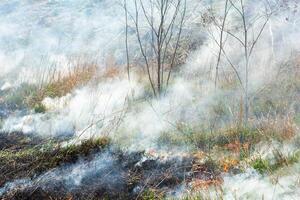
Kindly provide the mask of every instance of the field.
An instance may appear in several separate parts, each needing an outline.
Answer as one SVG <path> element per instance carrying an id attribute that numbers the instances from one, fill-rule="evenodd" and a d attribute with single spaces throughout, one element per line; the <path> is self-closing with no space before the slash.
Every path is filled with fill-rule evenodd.
<path id="1" fill-rule="evenodd" d="M 149 200 L 160 199 L 180 200 L 251 199 L 298 199 L 300 195 L 300 47 L 300 15 L 297 1 L 275 0 L 232 0 L 216 1 L 180 0 L 142 1 L 131 0 L 73 1 L 0 1 L 0 86 L 0 200 L 44 199 L 48 200 L 133 199 Z"/>

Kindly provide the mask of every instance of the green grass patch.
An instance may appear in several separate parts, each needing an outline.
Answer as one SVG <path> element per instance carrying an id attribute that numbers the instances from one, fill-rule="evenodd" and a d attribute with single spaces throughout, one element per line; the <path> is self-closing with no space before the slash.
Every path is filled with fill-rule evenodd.
<path id="1" fill-rule="evenodd" d="M 156 190 L 152 189 L 147 189 L 145 190 L 144 190 L 139 199 L 144 200 L 163 200 L 164 198 L 162 193 Z"/>
<path id="2" fill-rule="evenodd" d="M 285 166 L 293 165 L 294 164 L 300 161 L 300 151 L 291 152 L 291 153 L 285 156 L 283 155 L 278 151 L 274 151 L 273 153 L 275 157 L 275 161 L 273 161 L 273 162 L 267 159 L 264 159 L 260 157 L 255 159 L 250 162 L 250 166 L 251 166 L 260 173 L 263 174 L 268 173 L 272 173 L 281 168 Z"/>
<path id="3" fill-rule="evenodd" d="M 35 105 L 34 110 L 35 113 L 45 113 L 46 112 L 46 108 L 43 104 L 39 103 L 40 104 Z"/>
<path id="4" fill-rule="evenodd" d="M 262 174 L 266 172 L 271 168 L 270 165 L 269 161 L 265 160 L 261 158 L 256 158 L 258 159 L 253 160 L 250 164 L 252 167 L 260 173 Z"/>
<path id="5" fill-rule="evenodd" d="M 262 138 L 257 130 L 249 128 L 237 127 L 230 127 L 226 129 L 219 130 L 216 132 L 211 132 L 208 130 L 200 128 L 200 129 L 196 128 L 196 129 L 188 126 L 187 127 L 181 128 L 175 131 L 171 132 L 166 132 L 162 133 L 158 139 L 158 143 L 162 145 L 175 146 L 180 146 L 189 145 L 195 148 L 207 150 L 212 148 L 215 146 L 224 146 L 234 141 L 241 141 L 245 143 L 247 142 L 251 143 L 255 143 L 259 142 Z"/>

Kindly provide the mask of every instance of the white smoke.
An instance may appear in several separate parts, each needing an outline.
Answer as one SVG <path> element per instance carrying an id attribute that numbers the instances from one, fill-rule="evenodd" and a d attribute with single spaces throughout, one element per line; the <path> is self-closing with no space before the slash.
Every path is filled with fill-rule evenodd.
<path id="1" fill-rule="evenodd" d="M 0 2 L 0 28 L 1 26 L 0 43 L 1 49 L 0 53 L 1 77 L 5 77 L 9 72 L 14 73 L 14 80 L 19 75 L 22 79 L 23 74 L 17 74 L 13 71 L 22 69 L 32 74 L 36 68 L 46 68 L 54 63 L 63 66 L 65 65 L 64 60 L 71 56 L 80 56 L 84 55 L 94 57 L 94 59 L 101 58 L 111 54 L 118 56 L 118 52 L 123 43 L 122 37 L 123 27 L 123 15 L 122 8 L 117 0 L 103 0 L 99 1 L 95 0 L 89 1 L 82 0 L 70 1 L 37 1 L 33 2 L 28 0 L 22 1 L 9 1 L 5 0 Z"/>
<path id="2" fill-rule="evenodd" d="M 89 161 L 84 160 L 80 161 L 75 164 L 70 164 L 70 165 L 57 168 L 51 170 L 32 179 L 21 179 L 5 184 L 0 190 L 0 196 L 7 192 L 17 188 L 20 189 L 24 189 L 32 187 L 37 186 L 41 187 L 46 190 L 56 186 L 54 184 L 61 184 L 70 191 L 75 188 L 85 186 L 84 181 L 90 180 L 90 183 L 108 187 L 120 187 L 124 184 L 120 181 L 122 181 L 121 170 L 116 162 L 112 156 L 109 152 L 104 152 L 96 155 Z M 91 179 L 95 179 L 94 182 L 96 183 L 92 183 Z"/>
<path id="3" fill-rule="evenodd" d="M 183 78 L 175 78 L 165 96 L 158 100 L 154 99 L 139 103 L 130 107 L 120 125 L 119 134 L 123 134 L 133 138 L 137 136 L 138 140 L 133 139 L 134 143 L 142 138 L 149 144 L 158 137 L 161 132 L 174 128 L 177 122 L 186 121 L 192 123 L 205 122 L 208 107 L 216 101 L 218 97 L 228 93 L 232 95 L 232 91 L 219 91 L 216 95 L 213 84 L 213 80 L 202 74 L 208 72 L 209 68 L 214 68 L 216 58 L 215 53 L 218 49 L 211 37 L 207 37 L 204 45 L 190 56 L 186 65 L 184 65 L 178 75 Z M 4 125 L 4 131 L 20 130 L 27 132 L 36 132 L 42 135 L 46 132 L 50 135 L 59 135 L 58 131 L 70 133 L 73 129 L 76 135 L 80 135 L 85 128 L 95 123 L 86 133 L 86 137 L 96 134 L 103 134 L 103 129 L 111 124 L 112 115 L 126 107 L 126 101 L 134 89 L 134 99 L 140 98 L 143 92 L 141 83 L 133 79 L 131 85 L 124 79 L 117 79 L 105 83 L 101 82 L 97 87 L 87 86 L 74 92 L 59 100 L 47 98 L 43 102 L 51 112 L 44 115 L 17 117 L 21 122 L 14 118 L 8 119 Z M 105 46 L 102 42 L 113 40 L 104 34 L 113 33 L 118 34 L 123 30 L 120 22 L 115 26 L 114 22 L 123 17 L 120 12 L 115 16 L 116 3 L 104 1 L 100 3 L 67 2 L 60 2 L 37 3 L 35 8 L 46 7 L 40 14 L 38 10 L 31 11 L 32 22 L 40 20 L 42 24 L 35 24 L 39 29 L 36 34 L 44 34 L 44 27 L 58 31 L 64 26 L 69 27 L 65 31 L 80 36 L 78 41 L 73 41 L 72 45 L 80 45 L 85 42 L 84 38 L 92 32 L 96 32 L 93 38 L 98 42 L 90 46 L 90 42 L 85 43 L 90 47 L 84 49 L 95 50 L 99 46 Z M 272 26 L 272 36 L 277 45 L 281 45 L 281 48 L 273 48 L 274 43 L 270 40 L 270 32 L 264 30 L 251 59 L 250 81 L 254 90 L 263 84 L 274 70 L 278 63 L 283 60 L 279 55 L 288 56 L 293 48 L 297 48 L 294 42 L 288 42 L 300 32 L 295 25 L 288 29 L 289 24 L 286 20 L 287 10 L 272 17 L 268 26 Z M 237 66 L 243 66 L 242 54 L 235 51 L 241 48 L 234 39 L 227 35 L 227 42 L 224 49 Z M 6 17 L 10 20 L 15 19 L 22 11 L 24 5 L 12 6 L 16 11 Z M 101 17 L 105 18 L 98 23 L 105 32 L 97 31 L 97 27 L 92 25 Z M 232 11 L 228 21 L 236 23 L 236 14 Z M 251 28 L 257 33 L 262 22 L 258 21 L 256 26 Z M 221 66 L 226 70 L 231 70 L 224 59 Z M 45 51 L 52 51 L 51 45 L 46 44 Z M 79 17 L 64 17 L 74 12 Z M 61 37 L 64 39 L 59 45 L 70 42 L 67 38 Z M 80 51 L 80 49 L 67 47 L 68 51 Z M 114 16 L 113 24 L 100 24 L 111 20 Z M 293 23 L 298 23 L 297 18 L 299 14 L 295 14 Z M 217 6 L 218 12 L 222 13 L 223 6 Z M 104 13 L 96 12 L 97 8 L 101 10 L 107 8 Z M 85 13 L 76 13 L 81 9 L 87 9 Z M 215 29 L 211 29 L 213 35 L 218 35 Z M 70 6 L 70 10 L 63 10 L 66 5 Z M 249 18 L 257 13 L 249 12 Z M 256 4 L 247 2 L 251 8 Z M 59 128 L 60 124 L 65 124 L 64 128 Z M 243 75 L 241 67 L 237 70 Z M 272 62 L 273 57 L 277 58 L 276 62 Z M 55 8 L 47 15 L 50 8 Z M 101 37 L 107 38 L 104 40 L 98 39 Z M 234 90 L 234 95 L 239 95 Z M 59 18 L 59 24 L 55 23 Z M 85 24 L 85 27 L 77 27 Z M 115 42 L 120 45 L 121 41 Z M 27 27 L 22 26 L 21 30 Z M 14 128 L 10 127 L 12 123 Z"/>
<path id="4" fill-rule="evenodd" d="M 47 98 L 42 102 L 49 111 L 44 114 L 33 114 L 26 116 L 12 116 L 5 120 L 2 130 L 6 132 L 21 131 L 28 134 L 32 133 L 47 136 L 73 135 L 82 139 L 94 136 L 108 135 L 118 142 L 122 142 L 126 147 L 136 150 L 143 150 L 151 148 L 157 148 L 156 140 L 162 132 L 172 131 L 178 122 L 186 122 L 199 125 L 206 124 L 210 117 L 208 113 L 209 107 L 223 97 L 224 101 L 228 99 L 240 99 L 240 90 L 214 90 L 214 68 L 216 64 L 216 54 L 218 47 L 211 36 L 218 37 L 219 33 L 217 28 L 209 23 L 210 33 L 205 34 L 203 45 L 190 55 L 187 62 L 174 77 L 170 86 L 164 95 L 159 99 L 144 99 L 144 83 L 133 77 L 130 84 L 125 78 L 108 80 L 101 82 L 95 86 L 88 85 L 78 89 L 64 97 L 55 99 Z M 0 26 L 2 30 L 0 36 L 0 45 L 6 47 L 0 51 L 1 76 L 3 77 L 9 73 L 26 72 L 25 77 L 35 77 L 33 68 L 39 68 L 42 57 L 46 55 L 46 67 L 56 62 L 65 67 L 69 56 L 75 55 L 100 58 L 100 60 L 113 53 L 117 59 L 124 60 L 123 34 L 124 30 L 124 12 L 120 5 L 113 0 L 94 1 L 78 0 L 76 1 L 37 1 L 32 4 L 28 1 L 1 1 L 0 6 Z M 250 74 L 251 92 L 254 92 L 272 78 L 281 62 L 289 59 L 292 52 L 299 51 L 300 23 L 300 13 L 284 9 L 271 17 L 256 46 L 250 62 Z M 295 186 L 300 179 L 291 175 L 280 178 L 276 186 L 271 181 L 252 170 L 248 170 L 243 174 L 233 176 L 229 175 L 224 178 L 225 199 L 232 199 L 236 197 L 240 199 L 254 198 L 277 199 L 290 199 L 299 196 L 299 189 Z M 241 45 L 233 38 L 226 34 L 225 52 L 242 76 L 244 72 L 244 63 Z M 249 18 L 254 18 L 264 5 L 259 1 L 252 1 L 247 1 Z M 72 168 L 69 178 L 75 185 L 81 183 L 82 177 L 77 177 L 77 170 L 84 174 L 85 165 L 81 163 L 78 167 Z M 263 24 L 263 17 L 251 26 L 251 41 L 255 38 Z M 228 24 L 229 28 L 239 22 L 235 13 L 231 10 Z M 232 70 L 224 56 L 221 61 L 221 69 L 227 72 Z M 195 12 L 193 16 L 193 22 L 202 21 L 199 13 Z M 223 7 L 221 3 L 216 8 L 216 13 L 222 13 Z M 236 31 L 237 37 L 242 37 L 241 31 Z M 203 3 L 201 10 L 206 7 L 208 3 Z M 233 101 L 233 111 L 237 103 Z M 4 42 L 9 41 L 9 46 Z"/>
<path id="5" fill-rule="evenodd" d="M 265 177 L 259 174 L 253 169 L 247 169 L 245 173 L 232 176 L 225 176 L 223 185 L 224 195 L 224 199 L 265 199 L 269 200 L 274 199 L 286 199 L 284 200 L 293 199 L 298 199 L 300 193 L 299 176 L 295 175 L 299 173 L 299 164 L 293 167 L 296 170 L 288 169 L 291 175 L 287 175 L 279 177 L 274 176 L 274 180 L 272 180 L 272 176 L 270 177 Z"/>

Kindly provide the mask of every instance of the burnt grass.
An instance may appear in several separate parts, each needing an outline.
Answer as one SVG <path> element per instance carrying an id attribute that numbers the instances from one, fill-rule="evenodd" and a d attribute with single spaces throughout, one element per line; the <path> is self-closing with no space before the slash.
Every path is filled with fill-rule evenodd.
<path id="1" fill-rule="evenodd" d="M 0 151 L 3 150 L 8 150 L 6 149 L 14 150 L 23 149 L 27 147 L 32 147 L 32 146 L 40 144 L 42 141 L 43 140 L 39 138 L 34 136 L 27 136 L 19 132 L 15 132 L 11 133 L 0 133 Z"/>
<path id="2" fill-rule="evenodd" d="M 13 134 L 0 134 L 4 141 L 11 141 L 6 144 L 2 142 L 0 148 L 0 199 L 6 200 L 41 199 L 57 200 L 84 199 L 154 199 L 163 198 L 166 193 L 173 191 L 181 184 L 187 184 L 195 178 L 207 181 L 214 179 L 218 179 L 220 175 L 218 168 L 209 164 L 197 164 L 197 171 L 193 171 L 197 162 L 193 156 L 187 157 L 175 157 L 164 159 L 148 156 L 143 152 L 125 152 L 113 147 L 107 138 L 102 138 L 84 141 L 79 145 L 74 145 L 62 147 L 53 142 L 55 144 L 48 144 L 40 139 L 22 135 L 22 133 L 15 133 Z M 82 178 L 79 184 L 70 184 L 64 179 L 50 178 L 46 178 L 42 181 L 38 178 L 52 170 L 56 170 L 56 176 L 64 176 L 69 173 L 68 168 L 80 163 L 91 163 L 100 155 L 109 155 L 112 164 L 106 167 L 97 169 L 97 167 Z M 21 179 L 27 180 L 31 184 L 19 184 L 10 188 L 6 188 L 8 184 Z M 1 188 L 6 190 L 1 193 Z M 107 157 L 103 157 L 103 163 Z"/>

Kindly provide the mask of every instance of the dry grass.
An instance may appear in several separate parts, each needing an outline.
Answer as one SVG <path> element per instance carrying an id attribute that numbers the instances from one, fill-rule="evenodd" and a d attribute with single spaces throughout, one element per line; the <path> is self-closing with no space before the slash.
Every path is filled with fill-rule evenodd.
<path id="1" fill-rule="evenodd" d="M 289 140 L 293 139 L 296 134 L 296 126 L 294 122 L 294 117 L 291 115 L 288 116 L 276 116 L 275 118 L 271 118 L 261 119 L 259 120 L 257 129 L 261 135 L 262 135 L 266 138 L 278 140 L 280 141 Z"/>
<path id="2" fill-rule="evenodd" d="M 81 65 L 78 65 L 72 68 L 66 73 L 56 72 L 55 70 L 47 75 L 46 80 L 41 80 L 41 84 L 38 90 L 34 96 L 29 99 L 28 103 L 31 107 L 35 107 L 35 106 L 40 104 L 42 100 L 46 97 L 62 97 L 76 88 L 82 86 L 86 84 L 94 78 L 96 74 L 98 66 L 95 64 L 85 64 Z"/>

